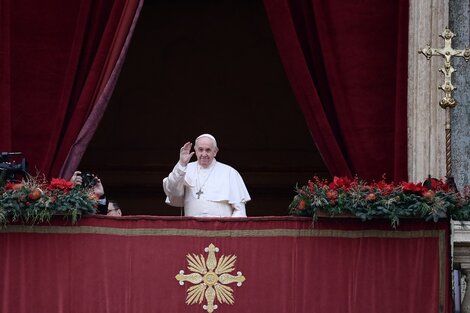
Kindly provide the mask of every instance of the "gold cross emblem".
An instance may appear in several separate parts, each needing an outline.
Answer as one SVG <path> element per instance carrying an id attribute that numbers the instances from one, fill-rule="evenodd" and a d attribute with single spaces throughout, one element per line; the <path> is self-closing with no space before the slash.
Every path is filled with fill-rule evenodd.
<path id="1" fill-rule="evenodd" d="M 222 256 L 217 260 L 215 254 L 220 250 L 211 243 L 205 250 L 208 254 L 206 261 L 203 255 L 187 254 L 188 268 L 191 273 L 186 275 L 182 269 L 175 277 L 182 286 L 186 280 L 194 285 L 188 288 L 187 293 L 186 302 L 189 306 L 196 303 L 201 304 L 205 298 L 207 302 L 202 308 L 208 312 L 212 313 L 218 306 L 214 303 L 216 298 L 219 303 L 234 304 L 233 289 L 227 284 L 237 283 L 237 286 L 241 286 L 245 279 L 241 272 L 237 272 L 237 277 L 228 273 L 235 271 L 235 262 L 237 257 L 234 255 Z"/>
<path id="2" fill-rule="evenodd" d="M 440 56 L 444 58 L 444 67 L 439 69 L 444 75 L 444 83 L 439 87 L 444 93 L 443 98 L 439 101 L 439 105 L 446 110 L 446 120 L 445 125 L 446 143 L 446 175 L 449 181 L 453 181 L 452 175 L 451 138 L 452 140 L 451 131 L 451 109 L 455 107 L 457 103 L 453 96 L 453 92 L 455 88 L 452 83 L 452 75 L 455 70 L 452 64 L 452 60 L 456 57 L 463 57 L 465 61 L 470 61 L 470 48 L 466 48 L 462 50 L 452 48 L 452 38 L 456 35 L 446 27 L 444 31 L 440 36 L 444 39 L 444 48 L 432 48 L 429 44 L 424 48 L 419 50 L 418 52 L 424 55 L 428 60 L 433 56 Z"/>
<path id="3" fill-rule="evenodd" d="M 455 88 L 452 83 L 452 75 L 455 70 L 452 65 L 452 57 L 463 57 L 466 61 L 470 61 L 470 49 L 466 48 L 462 50 L 452 48 L 452 39 L 456 35 L 446 27 L 445 31 L 439 36 L 444 39 L 444 48 L 433 48 L 429 45 L 417 52 L 422 54 L 429 60 L 433 56 L 440 56 L 445 59 L 444 63 L 444 67 L 439 70 L 444 74 L 445 79 L 444 84 L 439 87 L 440 89 L 444 91 L 444 96 L 439 103 L 442 108 L 451 108 L 455 107 L 457 103 L 453 97 L 453 92 Z"/>

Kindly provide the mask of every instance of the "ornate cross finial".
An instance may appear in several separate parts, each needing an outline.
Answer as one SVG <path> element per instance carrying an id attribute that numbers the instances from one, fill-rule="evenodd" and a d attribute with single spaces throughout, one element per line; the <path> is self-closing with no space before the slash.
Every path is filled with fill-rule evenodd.
<path id="1" fill-rule="evenodd" d="M 470 49 L 466 48 L 462 50 L 457 50 L 452 48 L 452 38 L 456 35 L 446 27 L 444 31 L 440 36 L 444 39 L 444 48 L 431 48 L 429 44 L 424 48 L 419 50 L 418 52 L 424 55 L 428 60 L 433 56 L 440 56 L 444 58 L 444 67 L 439 69 L 444 75 L 444 83 L 438 88 L 444 91 L 444 97 L 440 100 L 439 105 L 446 110 L 446 121 L 445 125 L 446 137 L 446 175 L 449 179 L 452 177 L 451 154 L 451 118 L 450 109 L 455 107 L 457 105 L 457 101 L 453 97 L 453 92 L 456 88 L 452 85 L 452 75 L 455 70 L 452 65 L 453 57 L 463 57 L 466 61 L 470 61 Z"/>

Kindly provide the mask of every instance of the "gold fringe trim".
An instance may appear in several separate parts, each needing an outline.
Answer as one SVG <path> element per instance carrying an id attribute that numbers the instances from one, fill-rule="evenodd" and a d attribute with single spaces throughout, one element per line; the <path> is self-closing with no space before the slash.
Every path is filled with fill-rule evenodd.
<path id="1" fill-rule="evenodd" d="M 0 229 L 0 233 L 21 233 L 66 234 L 96 234 L 126 236 L 184 236 L 207 237 L 331 237 L 354 238 L 374 237 L 383 238 L 425 238 L 446 236 L 444 230 L 424 230 L 410 231 L 388 230 L 362 230 L 350 231 L 346 230 L 318 229 L 260 229 L 238 230 L 214 230 L 167 228 L 122 228 L 106 227 L 84 226 L 50 226 L 8 225 L 6 228 Z"/>

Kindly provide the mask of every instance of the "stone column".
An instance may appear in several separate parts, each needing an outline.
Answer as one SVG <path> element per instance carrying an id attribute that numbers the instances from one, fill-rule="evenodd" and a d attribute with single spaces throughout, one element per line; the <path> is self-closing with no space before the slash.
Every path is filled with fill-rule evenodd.
<path id="1" fill-rule="evenodd" d="M 443 47 L 445 41 L 439 36 L 448 24 L 448 0 L 432 0 L 428 1 L 410 0 L 409 21 L 408 88 L 408 173 L 410 181 L 422 181 L 430 175 L 437 178 L 444 178 L 446 173 L 445 166 L 445 111 L 438 104 L 444 93 L 437 88 L 444 82 L 443 74 L 439 72 L 439 68 L 443 67 L 443 58 L 433 56 L 429 61 L 417 51 L 429 44 L 433 47 Z"/>
<path id="2" fill-rule="evenodd" d="M 458 189 L 462 190 L 463 186 L 470 185 L 470 83 L 470 63 L 466 62 L 463 58 L 456 58 L 454 62 L 454 67 L 456 71 L 453 75 L 453 83 L 457 89 L 453 92 L 458 104 L 452 111 L 452 161 L 453 173 Z M 449 25 L 451 29 L 456 35 L 453 40 L 453 47 L 456 49 L 462 49 L 466 47 L 470 47 L 470 7 L 469 0 L 450 0 L 449 7 Z"/>

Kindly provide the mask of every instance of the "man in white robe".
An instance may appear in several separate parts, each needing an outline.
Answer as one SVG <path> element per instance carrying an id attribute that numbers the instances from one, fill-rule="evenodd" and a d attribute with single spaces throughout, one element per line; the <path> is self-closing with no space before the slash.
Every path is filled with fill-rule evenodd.
<path id="1" fill-rule="evenodd" d="M 185 216 L 208 217 L 246 217 L 246 209 L 245 204 L 251 199 L 243 180 L 239 173 L 233 168 L 220 162 L 216 161 L 215 157 L 218 151 L 216 139 L 210 134 L 204 134 L 196 138 L 195 143 L 195 151 L 191 152 L 192 143 L 188 142 L 180 149 L 180 157 L 172 172 L 163 180 L 163 188 L 166 195 L 166 203 L 173 206 L 184 207 Z M 198 161 L 193 162 L 189 162 L 195 152 Z"/>

